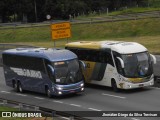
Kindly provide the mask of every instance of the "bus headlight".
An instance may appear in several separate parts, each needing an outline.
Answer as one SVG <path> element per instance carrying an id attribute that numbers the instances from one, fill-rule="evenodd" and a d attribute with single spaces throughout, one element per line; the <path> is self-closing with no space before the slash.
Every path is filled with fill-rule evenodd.
<path id="1" fill-rule="evenodd" d="M 55 89 L 53 86 L 52 88 L 53 92 Z"/>
<path id="2" fill-rule="evenodd" d="M 127 78 L 122 78 L 122 81 L 132 83 L 132 81 L 131 81 Z"/>
<path id="3" fill-rule="evenodd" d="M 80 86 L 83 87 L 84 85 L 84 83 L 81 83 Z"/>
<path id="4" fill-rule="evenodd" d="M 84 91 L 84 88 L 81 88 L 81 91 Z"/>
<path id="5" fill-rule="evenodd" d="M 131 87 L 133 86 L 129 85 L 128 84 L 129 88 L 133 88 Z"/>
<path id="6" fill-rule="evenodd" d="M 62 88 L 61 87 L 57 87 L 58 90 L 62 90 Z"/>
<path id="7" fill-rule="evenodd" d="M 59 95 L 63 94 L 61 93 L 63 92 L 58 92 Z"/>

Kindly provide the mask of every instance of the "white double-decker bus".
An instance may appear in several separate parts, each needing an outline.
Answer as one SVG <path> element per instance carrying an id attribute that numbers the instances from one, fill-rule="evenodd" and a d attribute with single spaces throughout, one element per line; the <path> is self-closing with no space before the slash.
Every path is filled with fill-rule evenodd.
<path id="1" fill-rule="evenodd" d="M 83 41 L 79 42 L 74 42 L 66 44 L 66 49 L 68 49 L 75 53 L 79 58 L 80 60 L 84 61 L 86 65 L 86 69 L 83 72 L 85 79 L 86 83 L 89 83 L 112 87 L 117 92 L 118 88 L 123 89 L 131 89 L 143 87 L 147 86 L 151 86 L 154 84 L 153 65 L 154 64 L 156 63 L 156 59 L 154 55 L 149 54 L 148 50 L 142 45 L 138 43 L 133 42 L 111 41 L 95 41 L 91 42 L 87 41 Z"/>

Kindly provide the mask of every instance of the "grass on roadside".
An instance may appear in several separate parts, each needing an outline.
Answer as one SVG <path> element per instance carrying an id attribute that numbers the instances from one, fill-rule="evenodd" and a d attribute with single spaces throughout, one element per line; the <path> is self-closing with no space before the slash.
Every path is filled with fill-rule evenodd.
<path id="1" fill-rule="evenodd" d="M 16 108 L 12 108 L 3 106 L 0 106 L 0 111 L 16 111 L 17 109 Z"/>
<path id="2" fill-rule="evenodd" d="M 72 38 L 69 39 L 69 42 L 73 41 L 96 40 L 107 40 L 111 39 L 114 40 L 133 41 L 138 42 L 142 44 L 148 48 L 152 53 L 156 54 L 160 54 L 160 22 L 159 18 L 155 18 L 157 19 L 153 19 L 133 20 L 129 21 L 113 22 L 108 22 L 89 24 L 73 24 L 71 29 L 72 33 Z M 44 26 L 40 27 L 24 28 L 10 29 L 6 29 L 0 30 L 0 43 L 17 43 L 34 45 L 35 44 L 39 46 L 48 47 L 54 47 L 53 39 L 52 41 L 51 38 L 51 34 L 50 27 L 48 26 Z M 57 40 L 56 42 L 56 46 L 59 47 L 63 47 L 65 43 L 66 45 L 66 40 L 62 39 L 64 40 Z"/>
<path id="3" fill-rule="evenodd" d="M 153 54 L 160 54 L 160 35 L 158 36 L 150 36 L 134 37 L 118 38 L 114 38 L 109 40 L 125 41 L 132 42 L 130 41 L 135 42 L 137 42 L 143 45 Z M 41 47 L 54 48 L 54 44 L 53 41 L 49 41 L 47 42 L 22 42 L 24 43 L 18 42 L 18 44 L 32 45 Z M 56 41 L 56 47 L 60 48 L 64 48 L 64 47 L 67 42 L 66 40 L 60 40 Z M 69 42 L 81 41 L 85 41 L 82 39 L 78 39 L 80 40 L 69 40 Z M 108 40 L 110 39 L 93 39 L 92 41 Z M 89 41 L 91 40 L 86 40 Z"/>
<path id="4" fill-rule="evenodd" d="M 87 18 L 102 17 L 110 16 L 114 15 L 112 16 L 117 15 L 123 14 L 136 13 L 142 12 L 155 11 L 160 10 L 160 7 L 153 8 L 151 7 L 141 7 L 129 8 L 125 8 L 125 7 L 122 9 L 117 11 L 109 12 L 107 15 L 107 12 L 105 13 L 96 14 L 98 13 L 90 13 L 89 15 L 85 15 L 79 16 L 76 18 L 75 19 Z"/>

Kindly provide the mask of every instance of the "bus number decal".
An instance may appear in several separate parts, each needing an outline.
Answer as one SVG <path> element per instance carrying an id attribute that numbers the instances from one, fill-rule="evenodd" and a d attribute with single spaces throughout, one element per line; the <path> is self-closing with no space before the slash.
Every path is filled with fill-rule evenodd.
<path id="1" fill-rule="evenodd" d="M 86 63 L 86 68 L 90 68 L 90 63 Z"/>

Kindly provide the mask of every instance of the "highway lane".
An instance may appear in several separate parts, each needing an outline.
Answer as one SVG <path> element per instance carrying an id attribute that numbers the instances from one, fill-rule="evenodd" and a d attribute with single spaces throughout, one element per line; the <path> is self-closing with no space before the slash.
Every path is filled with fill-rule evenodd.
<path id="1" fill-rule="evenodd" d="M 111 88 L 104 87 L 98 86 L 91 86 L 87 87 L 84 94 L 72 95 L 67 96 L 58 98 L 54 98 L 50 99 L 45 96 L 46 95 L 35 93 L 27 92 L 23 94 L 18 93 L 14 92 L 12 88 L 6 86 L 5 84 L 2 67 L 1 69 L 0 67 L 0 98 L 4 98 L 17 101 L 35 105 L 54 109 L 60 111 L 160 111 L 160 89 L 158 88 L 148 88 L 140 89 L 136 90 L 122 91 L 118 93 L 113 92 Z M 132 117 L 134 118 L 128 118 L 126 117 L 125 119 L 128 120 L 135 119 L 142 120 L 146 120 L 149 118 L 138 118 Z M 150 120 L 156 120 L 158 118 L 150 118 Z M 116 119 L 120 119 L 120 120 L 125 118 L 116 118 Z M 112 118 L 107 118 L 110 119 Z"/>
<path id="2" fill-rule="evenodd" d="M 157 62 L 154 66 L 154 72 L 155 76 L 160 76 L 160 55 L 155 55 Z"/>

